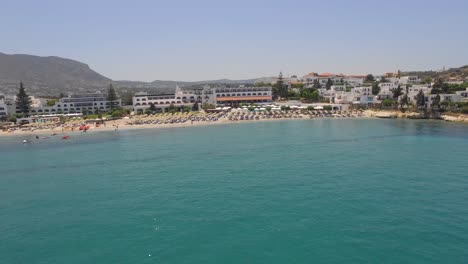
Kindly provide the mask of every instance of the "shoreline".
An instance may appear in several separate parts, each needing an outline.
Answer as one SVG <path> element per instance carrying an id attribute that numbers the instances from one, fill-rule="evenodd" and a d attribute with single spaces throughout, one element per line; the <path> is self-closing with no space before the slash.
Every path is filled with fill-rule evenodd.
<path id="1" fill-rule="evenodd" d="M 398 110 L 371 110 L 369 109 L 364 112 L 366 116 L 384 119 L 386 118 L 411 119 L 418 119 L 437 120 L 449 122 L 463 123 L 468 124 L 468 115 L 462 114 L 443 114 L 437 115 L 433 113 L 407 112 L 402 112 Z"/>
<path id="2" fill-rule="evenodd" d="M 63 134 L 60 126 L 53 129 L 40 129 L 28 131 L 22 131 L 4 132 L 0 131 L 0 137 L 11 137 L 26 136 L 33 137 L 37 135 L 40 136 L 51 136 L 51 134 L 56 133 L 55 137 L 60 137 L 64 135 L 74 135 L 84 133 L 89 133 L 92 134 L 102 132 L 122 131 L 133 130 L 161 129 L 174 128 L 184 128 L 197 127 L 221 125 L 242 124 L 262 122 L 269 122 L 286 121 L 297 120 L 304 121 L 318 119 L 331 119 L 335 120 L 354 119 L 372 119 L 372 117 L 362 116 L 364 117 L 355 117 L 341 118 L 337 117 L 319 118 L 311 118 L 307 117 L 297 118 L 278 118 L 254 120 L 247 120 L 237 121 L 225 119 L 214 121 L 193 122 L 193 124 L 189 122 L 168 124 L 147 124 L 137 125 L 123 124 L 124 119 L 117 120 L 115 121 L 120 121 L 117 128 L 111 125 L 97 127 L 93 126 L 86 132 L 75 129 L 74 131 L 68 129 L 63 131 Z"/>
<path id="3" fill-rule="evenodd" d="M 311 118 L 306 115 L 301 115 L 294 118 L 277 118 L 253 120 L 230 120 L 226 118 L 223 118 L 216 121 L 194 121 L 192 124 L 189 120 L 183 123 L 155 124 L 129 124 L 127 123 L 133 119 L 121 119 L 113 121 L 110 121 L 108 125 L 96 127 L 95 124 L 91 126 L 88 132 L 83 132 L 77 129 L 72 130 L 68 128 L 63 128 L 59 126 L 52 129 L 42 129 L 8 132 L 0 131 L 0 138 L 5 137 L 14 137 L 25 136 L 29 137 L 40 136 L 51 136 L 55 133 L 58 138 L 65 135 L 74 135 L 84 133 L 90 133 L 109 132 L 116 131 L 156 129 L 173 128 L 182 128 L 206 126 L 223 125 L 238 124 L 260 122 L 270 122 L 290 120 L 304 120 L 327 119 L 337 120 L 354 119 L 421 119 L 460 123 L 468 124 L 468 116 L 461 114 L 457 116 L 445 115 L 441 115 L 440 118 L 434 118 L 421 116 L 421 114 L 416 112 L 408 112 L 404 113 L 399 111 L 391 110 L 365 110 L 362 117 L 319 117 Z M 143 118 L 136 118 L 133 120 L 146 120 Z"/>

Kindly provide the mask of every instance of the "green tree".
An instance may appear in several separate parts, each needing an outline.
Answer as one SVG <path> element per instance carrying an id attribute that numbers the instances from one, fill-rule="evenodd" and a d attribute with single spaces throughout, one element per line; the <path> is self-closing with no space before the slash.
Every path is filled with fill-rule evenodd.
<path id="1" fill-rule="evenodd" d="M 441 98 L 439 94 L 436 95 L 436 96 L 432 98 L 432 103 L 431 107 L 432 109 L 437 108 L 437 109 L 440 108 L 440 104 Z"/>
<path id="2" fill-rule="evenodd" d="M 372 86 L 372 93 L 373 95 L 377 95 L 380 91 L 381 89 L 378 82 L 374 82 Z"/>
<path id="3" fill-rule="evenodd" d="M 150 103 L 150 107 L 149 108 L 151 111 L 152 112 L 154 113 L 157 109 L 157 108 L 154 103 Z"/>
<path id="4" fill-rule="evenodd" d="M 407 94 L 405 94 L 401 97 L 400 104 L 400 108 L 404 108 L 403 107 L 408 105 L 409 104 L 409 100 L 407 99 L 409 99 Z"/>
<path id="5" fill-rule="evenodd" d="M 329 78 L 327 81 L 326 85 L 326 89 L 329 90 L 331 89 L 331 87 L 333 84 L 332 80 Z"/>
<path id="6" fill-rule="evenodd" d="M 320 89 L 321 87 L 321 85 L 318 79 L 315 79 L 313 83 L 313 88 L 316 89 Z"/>
<path id="7" fill-rule="evenodd" d="M 32 101 L 30 97 L 26 92 L 24 86 L 22 82 L 20 82 L 20 86 L 19 91 L 16 98 L 16 106 L 22 114 L 23 113 L 26 117 L 31 109 Z"/>
<path id="8" fill-rule="evenodd" d="M 389 81 L 383 76 L 380 78 L 380 82 L 383 83 L 385 83 Z"/>
<path id="9" fill-rule="evenodd" d="M 395 102 L 393 99 L 387 99 L 389 98 L 385 99 L 382 101 L 382 105 L 386 107 L 390 107 L 394 106 Z"/>
<path id="10" fill-rule="evenodd" d="M 448 84 L 447 83 L 443 83 L 441 88 L 442 92 L 442 93 L 446 94 L 450 92 L 450 88 Z"/>
<path id="11" fill-rule="evenodd" d="M 314 102 L 316 102 L 320 101 L 320 96 L 318 90 L 315 90 L 310 94 L 310 98 L 309 99 Z"/>
<path id="12" fill-rule="evenodd" d="M 408 106 L 409 104 L 409 98 L 408 96 L 409 88 L 410 87 L 406 86 L 406 92 L 401 98 L 400 103 L 400 107 L 403 108 L 404 106 Z"/>
<path id="13" fill-rule="evenodd" d="M 372 74 L 368 74 L 365 79 L 365 82 L 374 82 L 375 80 L 374 76 Z"/>
<path id="14" fill-rule="evenodd" d="M 192 111 L 199 111 L 199 103 L 197 102 L 196 101 L 192 107 Z"/>
<path id="15" fill-rule="evenodd" d="M 426 103 L 425 100 L 425 96 L 422 90 L 421 89 L 415 97 L 416 102 L 416 106 L 419 108 L 425 108 Z"/>
<path id="16" fill-rule="evenodd" d="M 428 76 L 424 78 L 423 83 L 427 84 L 431 84 L 432 82 L 432 77 Z"/>
<path id="17" fill-rule="evenodd" d="M 443 80 L 441 78 L 437 78 L 434 82 L 434 84 L 432 86 L 431 94 L 436 94 L 443 93 L 442 88 L 444 84 Z"/>
<path id="18" fill-rule="evenodd" d="M 50 99 L 48 100 L 47 101 L 47 106 L 54 106 L 57 101 L 58 103 L 58 99 Z"/>
<path id="19" fill-rule="evenodd" d="M 209 109 L 215 109 L 216 107 L 216 106 L 212 104 L 205 103 L 202 105 L 202 109 L 206 110 Z"/>
<path id="20" fill-rule="evenodd" d="M 276 82 L 276 83 L 273 87 L 273 97 L 276 98 L 280 97 L 282 98 L 286 98 L 288 95 L 288 90 L 284 83 L 284 79 L 281 71 Z"/>
<path id="21" fill-rule="evenodd" d="M 167 110 L 169 113 L 173 113 L 177 112 L 177 108 L 174 106 L 175 105 L 171 103 L 169 107 L 168 106 Z"/>
<path id="22" fill-rule="evenodd" d="M 392 90 L 389 91 L 391 91 L 393 95 L 393 99 L 398 100 L 398 98 L 404 93 L 402 92 L 403 90 L 399 84 L 397 88 L 390 89 Z"/>
<path id="23" fill-rule="evenodd" d="M 110 108 L 113 109 L 114 109 L 115 105 L 115 101 L 119 100 L 116 94 L 115 90 L 112 84 L 112 82 L 109 86 L 109 88 L 107 96 L 107 101 L 111 102 L 110 103 Z"/>

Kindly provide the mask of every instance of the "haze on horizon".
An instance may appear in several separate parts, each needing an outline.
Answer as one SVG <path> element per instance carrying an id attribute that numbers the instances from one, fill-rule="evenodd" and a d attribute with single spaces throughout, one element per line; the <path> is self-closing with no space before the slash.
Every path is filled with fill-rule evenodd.
<path id="1" fill-rule="evenodd" d="M 467 1 L 458 0 L 438 1 L 385 1 L 381 0 L 343 1 L 233 1 L 226 3 L 215 1 L 137 1 L 93 1 L 89 0 L 72 2 L 55 0 L 34 1 L 30 0 L 18 1 L 8 0 L 3 2 L 0 12 L 1 52 L 9 54 L 27 54 L 43 56 L 59 56 L 87 63 L 92 69 L 114 80 L 152 81 L 161 80 L 195 81 L 226 78 L 231 79 L 244 79 L 277 75 L 280 70 L 286 75 L 295 74 L 301 76 L 311 71 L 357 74 L 377 73 L 400 70 L 437 70 L 443 67 L 456 67 L 468 64 Z"/>

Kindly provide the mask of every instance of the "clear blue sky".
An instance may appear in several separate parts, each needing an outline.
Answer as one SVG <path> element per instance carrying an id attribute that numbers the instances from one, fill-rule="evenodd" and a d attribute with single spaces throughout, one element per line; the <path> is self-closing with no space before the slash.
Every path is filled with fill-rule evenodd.
<path id="1" fill-rule="evenodd" d="M 373 1 L 369 0 L 317 1 L 243 1 L 155 1 L 83 0 L 77 1 L 55 0 L 3 0 L 0 6 L 0 51 L 8 54 L 19 53 L 45 56 L 54 55 L 82 61 L 98 72 L 115 80 L 199 80 L 225 78 L 238 79 L 276 75 L 280 72 L 302 75 L 311 71 L 349 73 L 381 73 L 389 71 L 420 69 L 439 69 L 444 66 L 455 67 L 468 64 L 468 0 L 424 1 L 415 0 Z"/>

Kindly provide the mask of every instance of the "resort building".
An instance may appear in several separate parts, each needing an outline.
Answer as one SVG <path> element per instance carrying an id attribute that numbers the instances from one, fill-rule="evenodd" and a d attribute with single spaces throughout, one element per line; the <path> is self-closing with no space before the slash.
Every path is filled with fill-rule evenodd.
<path id="1" fill-rule="evenodd" d="M 7 116 L 15 114 L 15 96 L 8 96 L 1 94 L 0 95 L 0 117 Z"/>
<path id="2" fill-rule="evenodd" d="M 344 76 L 343 81 L 344 83 L 353 86 L 358 86 L 363 85 L 364 81 L 366 77 L 367 76 L 355 75 Z"/>
<path id="3" fill-rule="evenodd" d="M 40 115 L 36 115 L 17 119 L 17 122 L 21 124 L 27 124 L 44 123 L 48 123 L 52 122 L 55 123 L 60 121 L 60 117 L 77 118 L 81 118 L 83 114 L 81 113 L 74 113 L 70 114 L 60 114 Z"/>
<path id="4" fill-rule="evenodd" d="M 399 83 L 402 84 L 418 84 L 422 81 L 421 80 L 418 76 L 404 76 L 399 78 Z"/>
<path id="5" fill-rule="evenodd" d="M 422 85 L 413 85 L 409 87 L 408 88 L 408 93 L 417 93 L 422 90 L 424 94 L 430 94 L 432 90 L 432 87 L 430 85 L 424 84 L 420 84 Z M 405 89 L 402 91 L 405 92 Z"/>
<path id="6" fill-rule="evenodd" d="M 465 91 L 457 91 L 456 94 L 460 96 L 460 100 L 463 101 L 468 101 L 468 89 L 467 87 Z"/>
<path id="7" fill-rule="evenodd" d="M 361 104 L 365 105 L 374 103 L 374 97 L 372 94 L 372 87 L 368 86 L 359 86 L 361 87 L 356 87 L 351 89 L 351 92 L 348 93 L 344 92 L 341 95 L 342 99 L 345 99 L 341 103 L 357 104 Z M 335 98 L 335 103 L 339 103 L 336 100 Z"/>
<path id="8" fill-rule="evenodd" d="M 4 99 L 0 97 L 0 118 L 3 117 L 7 116 L 8 114 L 8 108 L 6 103 Z"/>
<path id="9" fill-rule="evenodd" d="M 461 96 L 458 94 L 439 94 L 441 103 L 445 101 L 452 102 L 460 102 L 461 100 Z M 437 96 L 436 94 L 428 94 L 430 95 L 426 95 L 425 99 L 427 108 L 428 107 L 431 107 L 433 100 L 433 98 Z M 415 97 L 410 97 L 411 100 L 416 104 Z"/>
<path id="10" fill-rule="evenodd" d="M 272 102 L 272 87 L 250 87 L 242 85 L 236 88 L 218 87 L 212 89 L 213 93 L 211 95 L 214 100 L 218 105 L 222 105 L 237 106 L 242 103 L 267 103 Z"/>
<path id="11" fill-rule="evenodd" d="M 173 107 L 178 108 L 178 111 L 184 107 L 193 107 L 194 104 L 201 101 L 202 95 L 201 93 L 198 94 L 194 91 L 182 91 L 177 85 L 175 93 L 165 94 L 149 94 L 145 92 L 136 93 L 132 100 L 133 110 L 136 112 L 143 112 L 147 109 L 149 109 L 152 104 L 157 111 L 165 112 L 168 108 Z"/>
<path id="12" fill-rule="evenodd" d="M 379 83 L 378 86 L 380 87 L 380 91 L 387 92 L 393 90 L 391 89 L 397 88 L 399 84 L 395 82 L 382 82 L 384 83 Z"/>
<path id="13" fill-rule="evenodd" d="M 351 86 L 359 86 L 363 84 L 366 76 L 356 75 L 346 75 L 342 74 L 324 73 L 320 74 L 312 72 L 303 77 L 303 82 L 306 87 L 311 87 L 318 82 L 322 87 L 326 85 L 330 80 L 334 85 L 342 85 L 347 84 Z"/>
<path id="14" fill-rule="evenodd" d="M 182 90 L 177 86 L 175 93 L 167 94 L 158 94 L 153 95 L 146 93 L 137 93 L 133 98 L 133 110 L 137 112 L 141 112 L 147 109 L 152 105 L 159 111 L 165 112 L 170 107 L 175 107 L 179 110 L 186 106 L 192 107 L 195 103 L 202 104 L 208 103 L 207 104 L 227 106 L 237 106 L 242 103 L 246 103 L 250 104 L 255 103 L 267 103 L 272 102 L 272 87 L 249 87 L 243 85 L 234 88 L 222 87 L 212 87 L 206 86 L 202 89 L 192 90 Z"/>
<path id="15" fill-rule="evenodd" d="M 80 94 L 70 95 L 66 97 L 59 99 L 54 105 L 50 106 L 33 106 L 31 109 L 30 114 L 50 114 L 75 113 L 95 113 L 104 112 L 109 110 L 113 108 L 121 107 L 121 99 L 111 102 L 106 100 L 106 96 L 100 93 L 90 93 L 88 94 Z"/>

